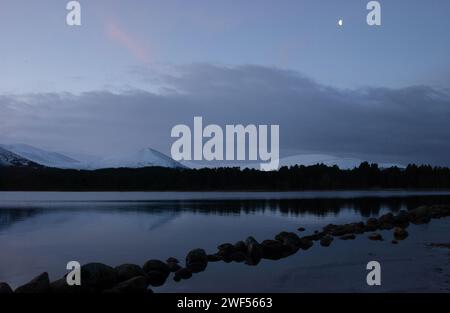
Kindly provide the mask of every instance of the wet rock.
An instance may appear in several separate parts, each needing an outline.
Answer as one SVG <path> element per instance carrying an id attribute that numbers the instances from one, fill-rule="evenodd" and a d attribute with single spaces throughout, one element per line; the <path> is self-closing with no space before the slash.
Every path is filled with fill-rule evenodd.
<path id="1" fill-rule="evenodd" d="M 282 243 L 280 241 L 276 240 L 266 240 L 261 243 L 263 257 L 267 259 L 276 260 L 281 259 L 283 256 L 284 251 L 284 247 Z"/>
<path id="2" fill-rule="evenodd" d="M 182 279 L 188 279 L 192 277 L 192 271 L 190 269 L 186 268 L 183 268 L 175 272 L 174 279 L 176 281 L 180 281 Z"/>
<path id="3" fill-rule="evenodd" d="M 232 261 L 231 256 L 235 251 L 235 246 L 229 243 L 225 243 L 218 246 L 218 255 L 222 257 L 223 261 L 227 262 L 227 263 Z"/>
<path id="4" fill-rule="evenodd" d="M 179 262 L 179 260 L 178 259 L 173 257 L 169 257 L 166 261 L 166 263 L 174 263 L 178 264 Z"/>
<path id="5" fill-rule="evenodd" d="M 276 240 L 281 242 L 285 247 L 284 249 L 290 253 L 295 253 L 300 247 L 300 240 L 299 236 L 294 233 L 290 232 L 282 232 L 275 236 Z"/>
<path id="6" fill-rule="evenodd" d="M 182 268 L 178 263 L 177 263 L 169 262 L 171 263 L 167 263 L 167 264 L 169 268 L 170 272 L 174 273 L 175 272 Z"/>
<path id="7" fill-rule="evenodd" d="M 365 226 L 363 222 L 358 222 L 360 223 L 355 223 L 340 225 L 329 224 L 324 228 L 324 232 L 333 236 L 341 237 L 346 235 L 363 233 L 365 229 Z"/>
<path id="8" fill-rule="evenodd" d="M 376 241 L 383 241 L 383 238 L 381 234 L 377 233 L 374 233 L 370 235 L 367 237 L 371 240 Z"/>
<path id="9" fill-rule="evenodd" d="M 89 263 L 81 266 L 81 280 L 83 288 L 88 289 L 93 292 L 101 291 L 105 289 L 108 289 L 115 285 L 118 281 L 118 276 L 117 271 L 113 268 L 107 265 L 100 263 Z"/>
<path id="10" fill-rule="evenodd" d="M 394 244 L 398 244 L 398 241 L 396 240 L 392 240 L 391 243 Z"/>
<path id="11" fill-rule="evenodd" d="M 314 231 L 316 232 L 312 235 L 310 235 L 302 237 L 302 239 L 308 240 L 311 241 L 319 241 L 326 236 L 328 236 L 328 234 L 327 233 L 323 231 L 324 232 Z"/>
<path id="12" fill-rule="evenodd" d="M 350 234 L 346 235 L 339 237 L 339 239 L 344 240 L 353 240 L 357 237 L 353 234 Z"/>
<path id="13" fill-rule="evenodd" d="M 132 278 L 140 276 L 145 276 L 145 272 L 144 271 L 140 266 L 133 264 L 123 264 L 121 265 L 116 267 L 115 269 L 117 273 L 119 283 L 120 282 L 121 282 L 129 280 Z"/>
<path id="14" fill-rule="evenodd" d="M 378 220 L 375 218 L 369 218 L 366 223 L 365 231 L 374 231 L 378 229 L 380 225 Z"/>
<path id="15" fill-rule="evenodd" d="M 299 248 L 303 250 L 307 250 L 313 246 L 314 244 L 312 240 L 302 237 L 304 238 L 300 238 L 300 240 L 298 244 Z"/>
<path id="16" fill-rule="evenodd" d="M 398 214 L 394 216 L 394 225 L 400 227 L 404 228 L 408 226 L 409 225 L 410 217 L 409 213 L 407 211 L 403 210 L 401 210 Z"/>
<path id="17" fill-rule="evenodd" d="M 155 271 L 160 272 L 165 275 L 168 276 L 170 272 L 170 270 L 169 266 L 165 263 L 159 260 L 150 260 L 146 262 L 143 267 L 144 272 L 148 274 L 150 272 Z"/>
<path id="18" fill-rule="evenodd" d="M 259 264 L 263 254 L 262 250 L 262 246 L 256 241 L 256 239 L 250 236 L 245 241 L 246 246 L 247 248 L 246 252 L 247 256 L 246 263 L 248 265 L 255 265 Z"/>
<path id="19" fill-rule="evenodd" d="M 146 276 L 138 276 L 122 282 L 116 285 L 112 288 L 104 291 L 106 293 L 145 293 L 149 285 L 149 282 Z"/>
<path id="20" fill-rule="evenodd" d="M 246 242 L 240 241 L 238 241 L 234 246 L 235 251 L 245 253 L 247 249 L 247 247 L 245 243 Z"/>
<path id="21" fill-rule="evenodd" d="M 0 294 L 9 294 L 13 293 L 13 291 L 10 286 L 6 283 L 0 283 Z"/>
<path id="22" fill-rule="evenodd" d="M 186 258 L 186 267 L 190 269 L 193 273 L 197 273 L 205 270 L 207 266 L 208 262 L 208 258 L 206 253 L 205 250 L 201 249 L 194 249 L 189 252 Z"/>
<path id="23" fill-rule="evenodd" d="M 45 272 L 35 278 L 28 283 L 19 287 L 15 290 L 15 293 L 31 294 L 38 293 L 49 293 L 50 291 L 50 283 L 48 273 Z"/>
<path id="24" fill-rule="evenodd" d="M 320 245 L 324 247 L 329 247 L 334 239 L 332 236 L 328 236 L 328 235 L 324 237 L 320 240 Z"/>
<path id="25" fill-rule="evenodd" d="M 386 214 L 381 216 L 378 220 L 380 225 L 379 228 L 382 229 L 392 229 L 394 226 L 395 219 L 393 214 L 392 213 L 388 213 Z"/>
<path id="26" fill-rule="evenodd" d="M 246 259 L 246 254 L 242 252 L 238 251 L 237 251 L 231 255 L 231 259 L 235 262 L 240 263 L 245 261 Z"/>
<path id="27" fill-rule="evenodd" d="M 162 286 L 166 281 L 169 275 L 168 273 L 166 274 L 160 271 L 153 270 L 146 273 L 147 279 L 150 285 L 157 287 Z"/>
<path id="28" fill-rule="evenodd" d="M 394 238 L 397 240 L 403 240 L 408 237 L 408 233 L 405 229 L 397 227 L 394 231 Z"/>
<path id="29" fill-rule="evenodd" d="M 222 257 L 217 254 L 211 254 L 207 256 L 208 260 L 208 262 L 217 262 L 222 260 Z"/>
<path id="30" fill-rule="evenodd" d="M 146 274 L 147 277 L 149 282 L 152 286 L 157 287 L 163 285 L 165 282 L 170 273 L 170 270 L 169 265 L 159 260 L 149 260 L 144 264 L 143 269 Z"/>
<path id="31" fill-rule="evenodd" d="M 88 288 L 83 286 L 83 285 L 79 286 L 75 285 L 71 286 L 68 285 L 65 277 L 50 283 L 50 285 L 51 293 L 60 294 L 76 294 L 89 292 Z"/>
<path id="32" fill-rule="evenodd" d="M 306 229 L 303 227 L 299 227 L 301 228 L 298 228 L 299 233 L 300 232 L 304 232 Z"/>
<path id="33" fill-rule="evenodd" d="M 425 206 L 421 206 L 411 211 L 410 210 L 409 215 L 412 223 L 415 224 L 424 224 L 429 223 L 431 219 L 432 211 L 431 207 Z"/>

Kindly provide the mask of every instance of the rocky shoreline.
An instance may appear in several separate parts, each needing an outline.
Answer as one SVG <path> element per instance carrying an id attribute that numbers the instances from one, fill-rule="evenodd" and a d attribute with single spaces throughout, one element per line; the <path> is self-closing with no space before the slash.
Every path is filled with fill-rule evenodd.
<path id="1" fill-rule="evenodd" d="M 450 216 L 450 205 L 436 205 L 432 206 L 422 206 L 410 211 L 401 211 L 397 214 L 388 213 L 377 218 L 370 218 L 366 222 L 352 223 L 340 225 L 329 224 L 313 234 L 301 237 L 293 232 L 282 231 L 272 239 L 265 240 L 260 243 L 252 236 L 243 241 L 239 241 L 235 244 L 225 243 L 218 246 L 218 251 L 208 255 L 204 249 L 194 249 L 187 254 L 184 266 L 175 258 L 170 258 L 165 261 L 157 260 L 149 260 L 142 266 L 131 264 L 124 264 L 114 268 L 100 263 L 91 263 L 81 266 L 81 276 L 82 286 L 68 286 L 64 277 L 51 283 L 48 273 L 43 273 L 27 283 L 13 290 L 7 283 L 0 283 L 0 294 L 9 294 L 18 293 L 23 294 L 52 293 L 56 294 L 67 293 L 150 293 L 154 292 L 148 287 L 158 287 L 163 285 L 171 275 L 176 282 L 188 279 L 198 273 L 205 271 L 209 262 L 217 262 L 222 261 L 228 263 L 233 262 L 244 263 L 251 266 L 257 265 L 262 259 L 277 260 L 287 257 L 296 253 L 300 250 L 308 250 L 317 242 L 323 247 L 329 247 L 335 239 L 344 240 L 354 240 L 356 236 L 368 233 L 367 239 L 377 241 L 386 240 L 376 231 L 383 230 L 393 230 L 392 244 L 397 244 L 408 237 L 407 227 L 411 224 L 427 224 L 433 219 L 442 218 Z M 300 227 L 297 231 L 304 232 L 304 228 Z"/>

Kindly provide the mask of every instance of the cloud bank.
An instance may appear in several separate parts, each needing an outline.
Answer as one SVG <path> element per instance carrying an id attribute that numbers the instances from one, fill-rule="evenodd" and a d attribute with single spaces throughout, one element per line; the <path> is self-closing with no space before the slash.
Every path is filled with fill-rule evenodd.
<path id="1" fill-rule="evenodd" d="M 177 124 L 192 124 L 194 116 L 203 116 L 205 124 L 280 124 L 280 148 L 282 157 L 300 153 L 321 153 L 387 162 L 407 163 L 414 162 L 450 166 L 450 91 L 424 86 L 415 86 L 400 89 L 378 88 L 367 88 L 344 90 L 323 85 L 303 76 L 297 72 L 253 65 L 230 67 L 202 64 L 177 67 L 177 75 L 159 75 L 158 79 L 166 87 L 159 92 L 132 89 L 124 92 L 95 91 L 82 93 L 9 95 L 0 95 L 0 143 L 22 142 L 64 152 L 100 155 L 106 155 L 149 147 L 168 153 L 173 140 L 169 137 L 172 127 Z M 155 73 L 148 73 L 151 78 Z"/>

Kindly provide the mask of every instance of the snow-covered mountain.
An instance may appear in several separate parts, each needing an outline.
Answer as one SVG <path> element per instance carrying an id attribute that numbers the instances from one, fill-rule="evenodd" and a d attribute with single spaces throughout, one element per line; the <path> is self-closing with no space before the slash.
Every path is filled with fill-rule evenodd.
<path id="1" fill-rule="evenodd" d="M 155 150 L 150 148 L 146 148 L 134 153 L 115 157 L 111 157 L 105 158 L 97 162 L 89 164 L 89 167 L 93 169 L 110 168 L 137 168 L 157 166 L 163 167 L 174 168 L 183 168 L 184 166 L 180 163 L 165 155 Z"/>
<path id="2" fill-rule="evenodd" d="M 21 167 L 32 166 L 37 165 L 31 161 L 16 154 L 10 151 L 5 149 L 0 146 L 0 167 Z"/>
<path id="3" fill-rule="evenodd" d="M 80 161 L 62 154 L 41 149 L 29 145 L 19 144 L 14 144 L 10 145 L 0 145 L 0 166 L 26 166 L 29 164 L 39 164 L 44 166 L 65 169 L 77 169 L 92 170 L 108 168 L 137 168 L 157 166 L 172 168 L 183 168 L 184 166 L 165 155 L 151 148 L 143 149 L 135 153 L 114 157 L 110 157 L 93 161 Z"/>
<path id="4" fill-rule="evenodd" d="M 47 151 L 29 145 L 21 144 L 14 144 L 12 145 L 0 145 L 2 148 L 31 161 L 44 166 L 51 167 L 67 169 L 75 169 L 83 167 L 82 163 L 74 159 L 59 153 Z"/>

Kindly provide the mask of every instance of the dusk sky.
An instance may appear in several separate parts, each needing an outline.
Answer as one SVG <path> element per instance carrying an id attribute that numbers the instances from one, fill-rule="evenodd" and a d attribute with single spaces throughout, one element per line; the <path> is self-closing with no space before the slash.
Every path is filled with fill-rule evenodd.
<path id="1" fill-rule="evenodd" d="M 0 143 L 24 143 L 73 155 L 81 154 L 102 156 L 152 147 L 168 155 L 171 145 L 170 130 L 176 123 L 191 124 L 195 115 L 202 115 L 208 124 L 279 124 L 281 157 L 310 152 L 404 164 L 415 162 L 450 166 L 450 2 L 446 0 L 382 0 L 382 26 L 366 25 L 366 0 L 249 1 L 201 0 L 157 1 L 82 0 L 82 26 L 66 26 L 66 0 L 0 0 Z M 343 19 L 342 28 L 336 23 Z"/>

